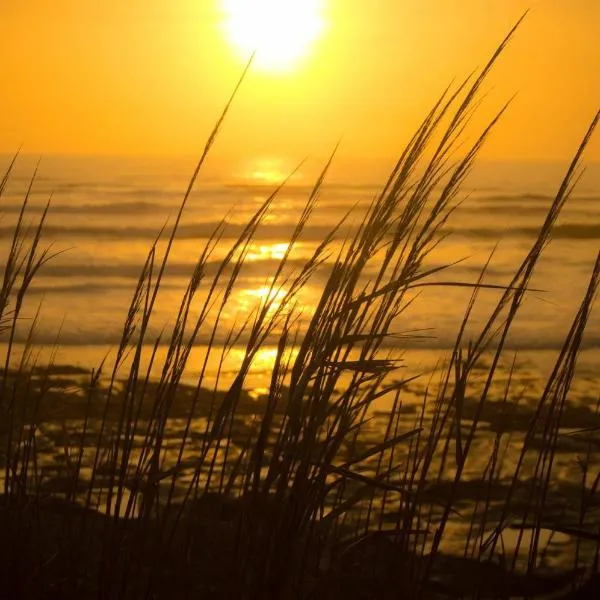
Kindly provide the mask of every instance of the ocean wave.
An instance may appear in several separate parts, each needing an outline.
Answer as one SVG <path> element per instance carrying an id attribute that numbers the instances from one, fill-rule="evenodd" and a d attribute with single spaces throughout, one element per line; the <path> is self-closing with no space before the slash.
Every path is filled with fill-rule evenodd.
<path id="1" fill-rule="evenodd" d="M 50 208 L 50 214 L 87 215 L 111 215 L 148 213 L 160 211 L 164 212 L 176 210 L 174 206 L 153 202 L 135 201 L 125 202 L 89 203 L 75 205 L 71 204 L 52 204 Z M 2 212 L 9 214 L 19 213 L 21 210 L 21 204 L 9 204 L 2 207 Z M 40 212 L 45 209 L 45 205 L 35 204 L 28 205 L 28 211 L 35 212 Z"/>
<path id="2" fill-rule="evenodd" d="M 519 237 L 534 238 L 539 234 L 540 227 L 512 227 L 505 230 L 489 227 L 467 228 L 457 228 L 446 230 L 446 232 L 458 236 L 479 238 L 496 239 L 501 236 L 506 237 Z M 583 240 L 600 239 L 600 222 L 585 224 L 581 223 L 561 224 L 554 227 L 551 234 L 551 238 L 565 240 Z"/>
<path id="3" fill-rule="evenodd" d="M 119 344 L 122 333 L 122 326 L 116 323 L 112 326 L 84 333 L 80 330 L 70 329 L 68 318 L 62 328 L 59 340 L 59 346 L 115 346 Z M 454 347 L 455 339 L 445 331 L 431 331 L 422 336 L 392 337 L 385 340 L 381 345 L 382 349 L 397 350 L 411 349 L 430 350 L 450 350 Z M 545 351 L 558 351 L 564 346 L 564 336 L 542 338 L 534 332 L 529 335 L 511 335 L 504 344 L 505 352 Z M 581 350 L 600 350 L 600 334 L 589 328 L 582 341 Z M 38 328 L 35 339 L 37 344 L 50 345 L 56 343 L 56 330 Z M 146 343 L 151 344 L 160 334 L 163 340 L 168 339 L 170 329 L 164 326 L 150 325 Z M 28 331 L 16 331 L 15 343 L 25 343 L 28 338 Z M 276 346 L 279 340 L 277 333 L 273 333 L 264 342 L 264 346 Z M 214 341 L 216 346 L 223 346 L 227 341 L 228 337 L 224 334 L 216 337 Z M 200 347 L 206 345 L 208 338 L 201 334 L 193 346 Z M 238 339 L 238 344 L 243 345 L 250 339 L 243 332 Z M 496 345 L 490 344 L 489 349 L 494 349 Z M 0 337 L 0 342 L 6 341 L 4 337 Z M 467 334 L 464 340 L 470 339 Z M 209 323 L 206 330 L 210 330 Z"/>
<path id="4" fill-rule="evenodd" d="M 358 194 L 360 195 L 377 193 L 377 191 L 382 189 L 383 185 L 343 182 L 329 182 L 325 181 L 322 186 L 321 191 L 325 194 L 333 191 L 350 193 L 351 195 Z M 243 190 L 256 193 L 270 194 L 276 189 L 278 184 L 271 184 L 241 181 L 243 182 L 231 182 L 224 185 L 225 189 L 238 190 Z M 306 183 L 289 182 L 284 185 L 283 190 L 308 195 L 314 190 L 314 182 Z"/>
<path id="5" fill-rule="evenodd" d="M 55 240 L 77 238 L 85 238 L 89 240 L 146 240 L 153 241 L 158 236 L 158 227 L 111 226 L 101 225 L 96 226 L 80 225 L 59 225 L 47 224 L 44 229 L 44 238 Z M 496 239 L 510 237 L 536 238 L 540 228 L 535 226 L 518 226 L 505 229 L 496 227 L 470 227 L 467 219 L 462 219 L 463 226 L 446 228 L 444 233 L 471 238 Z M 552 233 L 553 239 L 591 240 L 600 239 L 600 221 L 592 223 L 566 223 L 555 226 Z M 293 223 L 263 223 L 255 232 L 254 239 L 261 241 L 284 242 L 290 239 L 295 227 Z M 193 239 L 198 240 L 210 238 L 221 224 L 215 221 L 179 225 L 177 239 Z M 321 241 L 331 233 L 334 225 L 312 225 L 306 226 L 300 239 L 307 241 Z M 243 232 L 245 225 L 228 223 L 223 231 L 222 240 L 237 239 Z M 356 231 L 356 226 L 345 225 L 336 232 L 338 239 Z M 15 229 L 11 226 L 2 226 L 0 230 L 0 235 L 9 238 Z M 34 229 L 29 229 L 29 235 L 33 235 Z M 163 237 L 171 230 L 167 229 Z"/>
<path id="6" fill-rule="evenodd" d="M 116 215 L 133 215 L 140 216 L 175 213 L 180 206 L 178 202 L 171 203 L 155 201 L 136 200 L 132 201 L 101 202 L 95 203 L 53 203 L 50 207 L 50 214 L 65 214 L 70 216 L 103 215 L 107 216 Z M 356 201 L 351 202 L 344 198 L 331 198 L 321 200 L 318 205 L 320 209 L 337 209 L 341 214 L 357 205 Z M 0 213 L 16 215 L 22 210 L 22 203 L 18 200 L 14 202 L 5 204 L 1 207 Z M 27 208 L 27 212 L 34 213 L 40 213 L 47 207 L 45 203 L 30 203 Z M 207 204 L 195 205 L 193 195 L 190 202 L 187 206 L 187 212 L 199 212 L 205 210 Z M 305 198 L 297 198 L 297 205 L 298 210 L 304 207 Z M 229 205 L 234 206 L 241 199 L 231 196 Z M 255 202 L 252 206 L 247 206 L 248 210 L 256 209 L 259 203 Z M 227 204 L 223 204 L 223 213 L 231 207 Z M 364 203 L 358 202 L 359 206 Z M 218 208 L 213 205 L 212 209 Z"/>
<path id="7" fill-rule="evenodd" d="M 145 197 L 155 198 L 156 197 L 183 198 L 188 182 L 181 181 L 176 183 L 172 181 L 162 184 L 150 185 L 142 184 L 135 185 L 116 182 L 74 182 L 47 179 L 35 181 L 33 190 L 34 194 L 48 195 L 52 194 L 58 197 L 62 194 L 70 194 L 79 193 L 86 195 L 128 196 L 136 198 Z M 240 181 L 241 182 L 225 182 L 205 183 L 193 190 L 191 195 L 196 197 L 239 196 L 241 192 L 246 195 L 258 195 L 267 196 L 273 194 L 281 184 L 271 183 Z M 371 195 L 382 187 L 370 184 L 334 183 L 326 182 L 321 189 L 323 193 L 340 193 L 352 196 Z M 288 182 L 283 187 L 280 192 L 308 197 L 314 188 L 314 182 L 304 183 Z M 30 180 L 16 179 L 9 184 L 8 191 L 14 194 L 23 194 Z"/>
<path id="8" fill-rule="evenodd" d="M 526 193 L 504 194 L 493 194 L 480 196 L 480 199 L 484 199 L 492 203 L 537 202 L 551 202 L 556 197 L 553 195 L 531 192 Z"/>
<path id="9" fill-rule="evenodd" d="M 57 191 L 82 192 L 77 202 L 60 201 L 60 193 L 56 193 L 49 214 L 76 216 L 95 215 L 130 215 L 141 216 L 173 213 L 179 208 L 184 189 L 176 190 L 171 187 L 117 186 L 93 186 L 78 184 L 61 183 Z M 196 214 L 205 209 L 208 201 L 223 202 L 223 212 L 237 203 L 251 201 L 251 205 L 244 207 L 250 210 L 256 206 L 256 199 L 264 199 L 274 191 L 274 185 L 240 183 L 204 186 L 192 192 L 186 211 Z M 539 193 L 481 195 L 477 194 L 461 211 L 462 215 L 487 213 L 494 214 L 509 212 L 524 215 L 533 215 L 545 213 L 553 201 L 553 196 Z M 356 206 L 364 206 L 377 194 L 378 188 L 370 185 L 336 184 L 324 188 L 319 201 L 319 208 L 345 212 Z M 301 208 L 311 191 L 311 186 L 302 184 L 289 184 L 280 193 L 280 198 L 286 201 L 286 213 Z M 569 200 L 569 208 L 581 211 L 600 212 L 600 195 L 587 196 L 578 194 Z M 57 189 L 42 186 L 42 193 L 31 198 L 27 211 L 38 212 L 44 210 L 47 196 Z M 22 194 L 8 196 L 0 208 L 0 213 L 15 214 L 20 212 L 22 204 Z M 211 208 L 213 212 L 220 205 L 212 203 Z M 98 203 L 91 199 L 100 197 L 104 200 Z M 438 197 L 433 193 L 432 201 Z"/>
<path id="10" fill-rule="evenodd" d="M 142 263 L 101 263 L 91 264 L 84 262 L 76 264 L 68 264 L 52 261 L 45 264 L 31 284 L 31 293 L 61 292 L 86 293 L 98 288 L 106 291 L 107 283 L 104 281 L 110 279 L 110 289 L 129 289 L 138 279 L 142 270 Z M 276 272 L 280 265 L 280 259 L 266 257 L 253 260 L 246 260 L 241 273 L 241 277 L 266 277 Z M 481 272 L 482 264 L 456 264 L 443 271 L 443 277 L 459 281 L 476 281 Z M 192 275 L 196 263 L 191 262 L 169 262 L 164 273 L 165 281 L 179 278 L 186 280 Z M 486 281 L 500 283 L 504 280 L 508 280 L 514 272 L 510 267 L 489 265 L 486 270 Z M 285 273 L 298 272 L 305 267 L 307 260 L 299 258 L 287 258 L 285 269 Z M 207 279 L 214 276 L 222 266 L 222 261 L 212 260 L 206 263 L 204 272 Z M 313 276 L 313 280 L 321 281 L 329 275 L 333 263 L 325 261 Z M 430 261 L 425 269 L 442 269 L 444 264 Z M 365 279 L 374 276 L 375 265 L 364 273 Z M 233 263 L 223 270 L 224 275 L 228 275 L 233 268 Z M 173 288 L 180 289 L 186 283 L 179 282 L 172 284 Z M 5 269 L 5 265 L 0 264 L 0 272 Z M 81 283 L 81 278 L 85 279 L 87 283 Z M 62 279 L 70 282 L 55 281 Z"/>
<path id="11" fill-rule="evenodd" d="M 42 282 L 46 278 L 71 278 L 75 277 L 98 278 L 111 278 L 138 279 L 142 269 L 142 264 L 81 264 L 69 265 L 49 262 L 39 272 L 38 279 L 34 280 L 32 289 L 36 289 L 36 281 Z M 280 264 L 280 260 L 267 259 L 254 261 L 245 261 L 243 273 L 267 276 L 270 273 L 274 273 Z M 188 263 L 168 263 L 164 273 L 165 277 L 178 277 L 187 278 L 192 275 L 195 265 L 192 261 Z M 214 260 L 207 263 L 204 271 L 206 276 L 211 276 L 217 273 L 222 264 L 221 261 Z M 300 269 L 306 264 L 306 260 L 290 259 L 286 263 L 289 270 Z M 75 283 L 69 286 L 59 287 L 64 290 L 79 289 L 84 292 L 87 286 Z M 223 270 L 226 275 L 233 267 L 231 263 L 228 269 Z M 53 286 L 54 291 L 60 290 L 58 286 Z M 98 285 L 105 288 L 106 286 Z M 0 266 L 0 270 L 4 267 Z M 41 287 L 42 283 L 37 288 Z"/>
<path id="12" fill-rule="evenodd" d="M 36 187 L 34 191 L 35 197 L 40 197 L 44 201 L 51 195 L 56 199 L 60 200 L 61 194 L 68 194 L 79 193 L 82 198 L 89 197 L 124 198 L 141 199 L 167 199 L 173 201 L 172 206 L 178 206 L 185 193 L 185 187 L 174 189 L 170 187 L 104 186 L 92 186 L 77 184 L 62 183 L 57 185 L 45 185 Z M 217 187 L 205 187 L 192 191 L 190 197 L 199 199 L 229 197 L 237 197 L 233 190 L 221 186 Z M 19 207 L 23 199 L 23 193 L 12 188 L 8 188 L 9 192 L 13 198 L 13 206 Z M 114 202 L 115 205 L 121 204 L 123 200 Z M 78 210 L 79 206 L 70 206 Z"/>
<path id="13" fill-rule="evenodd" d="M 518 203 L 503 203 L 477 202 L 477 204 L 471 204 L 465 211 L 470 210 L 479 215 L 484 214 L 507 214 L 521 216 L 541 215 L 542 216 L 547 214 L 550 207 L 550 203 L 532 203 L 528 204 Z M 600 217 L 600 198 L 588 199 L 577 198 L 570 201 L 567 208 L 569 212 L 583 213 Z"/>
<path id="14" fill-rule="evenodd" d="M 49 224 L 44 227 L 44 238 L 68 238 L 72 237 L 94 239 L 138 240 L 142 239 L 155 240 L 160 230 L 156 227 L 111 226 L 101 225 L 96 226 L 78 225 L 57 225 Z M 221 224 L 217 221 L 190 224 L 180 225 L 177 235 L 178 239 L 201 239 L 211 237 Z M 262 224 L 255 233 L 254 238 L 258 240 L 284 241 L 290 238 L 295 228 L 295 224 Z M 312 225 L 306 228 L 302 235 L 302 239 L 323 240 L 333 229 L 333 225 Z M 222 239 L 235 239 L 240 237 L 246 225 L 228 223 L 223 233 Z M 11 236 L 14 230 L 13 226 L 2 226 L 0 230 L 0 235 L 7 237 Z M 339 230 L 341 236 L 349 232 L 349 226 Z M 30 229 L 29 234 L 33 235 L 34 231 Z"/>

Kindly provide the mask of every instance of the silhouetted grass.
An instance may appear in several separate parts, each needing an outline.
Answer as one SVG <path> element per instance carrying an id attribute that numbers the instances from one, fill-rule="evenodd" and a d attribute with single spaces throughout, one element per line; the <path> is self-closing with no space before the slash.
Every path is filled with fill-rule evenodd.
<path id="1" fill-rule="evenodd" d="M 37 364 L 34 318 L 22 357 L 16 356 L 13 341 L 29 284 L 52 254 L 41 246 L 46 207 L 32 235 L 22 226 L 34 175 L 14 230 L 0 291 L 0 324 L 9 342 L 0 387 L 4 479 L 0 510 L 3 539 L 0 560 L 3 589 L 13 598 L 346 598 L 531 597 L 562 588 L 565 594 L 597 574 L 600 536 L 598 532 L 597 406 L 569 413 L 568 398 L 581 341 L 600 279 L 600 257 L 594 266 L 588 288 L 536 407 L 517 406 L 513 378 L 516 362 L 504 346 L 555 223 L 575 183 L 582 154 L 598 122 L 597 114 L 584 138 L 528 254 L 505 287 L 486 285 L 484 270 L 472 286 L 472 296 L 453 349 L 439 380 L 428 381 L 417 410 L 404 410 L 404 392 L 414 381 L 399 378 L 400 357 L 390 354 L 382 343 L 390 336 L 418 336 L 401 319 L 419 287 L 458 285 L 429 279 L 442 269 L 425 267 L 427 256 L 443 236 L 442 228 L 457 205 L 459 189 L 502 110 L 462 155 L 458 154 L 484 80 L 514 32 L 518 23 L 478 75 L 445 92 L 422 122 L 356 230 L 339 244 L 343 223 L 330 232 L 300 269 L 289 270 L 289 256 L 314 212 L 335 151 L 318 178 L 262 301 L 246 322 L 228 328 L 223 318 L 253 240 L 285 182 L 275 189 L 240 232 L 216 270 L 206 268 L 217 245 L 224 246 L 225 218 L 203 247 L 176 312 L 173 330 L 153 339 L 149 324 L 188 199 L 233 98 L 210 135 L 170 231 L 160 231 L 148 253 L 127 311 L 115 360 L 101 364 L 83 383 L 65 369 Z M 268 392 L 257 402 L 250 401 L 244 385 L 257 352 L 275 335 L 278 341 Z M 214 353 L 222 360 L 243 338 L 246 349 L 239 369 L 225 393 L 207 385 L 207 366 Z M 548 573 L 542 536 L 548 531 L 577 538 L 573 561 L 560 573 Z M 327 259 L 334 263 L 308 326 L 301 323 L 297 295 Z M 566 443 L 580 444 L 581 483 L 561 482 L 552 472 L 557 451 Z M 465 336 L 477 295 L 488 287 L 501 292 L 495 308 L 473 337 Z M 182 382 L 191 351 L 200 335 L 209 342 L 195 386 Z M 376 442 L 369 433 L 375 401 L 389 395 L 393 405 Z M 492 391 L 505 361 L 512 365 L 500 399 Z M 463 551 L 450 553 L 445 545 L 453 528 L 460 528 Z M 481 470 L 474 466 L 482 451 L 479 441 L 486 430 L 491 441 Z M 39 463 L 49 439 L 56 454 L 54 467 Z M 168 346 L 158 378 L 150 379 L 162 343 Z M 506 453 L 516 447 L 517 463 L 507 470 Z M 0 201 L 13 167 L 13 160 L 0 184 Z M 582 429 L 564 436 L 565 422 Z M 64 393 L 76 384 L 81 396 Z"/>

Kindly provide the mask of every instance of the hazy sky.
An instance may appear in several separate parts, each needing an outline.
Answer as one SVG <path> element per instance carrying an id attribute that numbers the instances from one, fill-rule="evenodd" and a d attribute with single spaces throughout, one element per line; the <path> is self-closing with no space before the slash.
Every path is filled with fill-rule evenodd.
<path id="1" fill-rule="evenodd" d="M 222 160 L 254 154 L 299 156 L 326 154 L 340 136 L 344 156 L 370 159 L 395 155 L 439 93 L 455 76 L 459 78 L 485 62 L 499 40 L 527 7 L 531 12 L 488 83 L 481 116 L 488 116 L 516 92 L 514 104 L 489 143 L 484 156 L 495 159 L 565 159 L 571 155 L 600 102 L 600 0 L 418 0 L 321 0 L 320 28 L 293 68 L 277 72 L 253 69 L 236 102 L 216 150 Z M 243 67 L 243 52 L 232 44 L 223 0 L 0 0 L 0 55 L 3 61 L 0 100 L 0 152 L 11 152 L 22 144 L 25 152 L 111 154 L 196 154 Z M 600 139 L 590 146 L 587 160 L 600 160 Z M 228 14 L 244 24 L 248 18 L 239 7 Z M 282 27 L 282 45 L 299 33 Z M 291 22 L 302 22 L 301 11 Z M 297 7 L 313 0 L 297 0 Z"/>

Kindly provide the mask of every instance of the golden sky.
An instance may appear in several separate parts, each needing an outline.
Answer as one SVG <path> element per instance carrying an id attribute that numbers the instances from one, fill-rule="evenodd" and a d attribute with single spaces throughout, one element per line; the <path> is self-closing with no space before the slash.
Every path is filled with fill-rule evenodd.
<path id="1" fill-rule="evenodd" d="M 532 10 L 489 81 L 482 115 L 488 116 L 513 94 L 518 96 L 484 152 L 489 159 L 564 160 L 570 156 L 600 103 L 600 0 L 283 0 L 296 12 L 273 39 L 260 64 L 255 64 L 234 106 L 215 151 L 222 160 L 260 154 L 293 156 L 326 155 L 340 137 L 345 157 L 377 159 L 395 156 L 442 89 L 452 80 L 483 64 L 498 42 L 527 7 Z M 0 0 L 0 55 L 3 61 L 0 100 L 0 152 L 13 152 L 21 143 L 25 152 L 84 154 L 197 154 L 243 66 L 248 47 L 252 44 L 247 5 L 262 0 Z M 587 160 L 600 160 L 600 142 L 596 139 L 589 149 Z M 268 63 L 283 59 L 284 64 L 270 70 Z M 285 64 L 286 52 L 296 58 L 291 66 Z M 301 10 L 309 5 L 319 20 Z M 307 20 L 305 33 L 296 29 Z"/>

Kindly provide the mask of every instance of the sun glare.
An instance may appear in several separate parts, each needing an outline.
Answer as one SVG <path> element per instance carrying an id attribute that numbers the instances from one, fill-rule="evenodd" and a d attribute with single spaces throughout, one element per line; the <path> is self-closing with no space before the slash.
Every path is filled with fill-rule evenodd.
<path id="1" fill-rule="evenodd" d="M 243 292 L 247 298 L 247 306 L 252 307 L 259 303 L 270 303 L 270 312 L 277 311 L 280 307 L 282 302 L 285 297 L 287 292 L 280 288 L 271 289 L 267 284 L 261 287 L 248 289 Z"/>
<path id="2" fill-rule="evenodd" d="M 246 259 L 250 261 L 273 260 L 280 260 L 284 258 L 289 248 L 289 243 L 270 243 L 272 244 L 252 245 L 246 257 Z"/>
<path id="3" fill-rule="evenodd" d="M 259 349 L 254 356 L 250 369 L 252 373 L 256 374 L 261 373 L 270 373 L 274 366 L 278 355 L 278 349 L 275 347 L 265 347 Z M 235 348 L 231 353 L 231 357 L 234 362 L 235 367 L 239 368 L 243 361 L 246 353 L 246 349 Z M 295 359 L 298 354 L 298 348 L 289 348 L 285 350 L 282 358 L 284 363 Z M 268 392 L 268 388 L 258 388 L 254 390 L 255 395 L 263 394 Z"/>
<path id="4" fill-rule="evenodd" d="M 276 72 L 288 71 L 298 64 L 309 52 L 313 44 L 322 32 L 324 24 L 322 16 L 322 0 L 222 0 L 226 19 L 225 23 L 227 38 L 243 57 L 248 57 L 256 50 L 255 65 L 262 70 Z"/>

